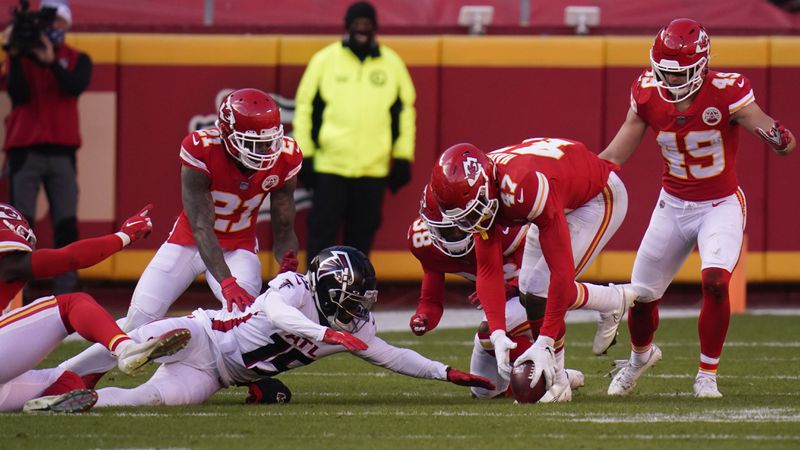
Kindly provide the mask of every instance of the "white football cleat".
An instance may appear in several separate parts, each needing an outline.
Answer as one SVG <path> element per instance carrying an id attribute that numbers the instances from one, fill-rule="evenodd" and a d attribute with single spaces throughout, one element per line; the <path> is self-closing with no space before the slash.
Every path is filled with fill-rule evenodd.
<path id="1" fill-rule="evenodd" d="M 123 372 L 131 376 L 148 363 L 158 358 L 175 354 L 187 345 L 191 337 L 191 333 L 189 329 L 183 328 L 179 328 L 167 332 L 156 338 L 140 343 L 133 343 L 125 347 L 118 356 L 118 368 Z"/>
<path id="2" fill-rule="evenodd" d="M 28 413 L 43 412 L 74 413 L 87 411 L 92 408 L 98 399 L 98 395 L 95 390 L 87 389 L 77 389 L 61 395 L 46 396 L 37 398 L 27 401 L 23 407 L 23 411 Z"/>
<path id="3" fill-rule="evenodd" d="M 572 369 L 565 369 L 570 386 L 572 390 L 576 390 L 580 388 L 585 386 L 585 377 L 582 371 Z"/>
<path id="4" fill-rule="evenodd" d="M 698 376 L 695 380 L 693 388 L 694 390 L 694 396 L 697 398 L 720 398 L 723 396 L 718 389 L 716 379 L 715 377 Z"/>
<path id="5" fill-rule="evenodd" d="M 662 359 L 662 353 L 659 347 L 653 344 L 650 350 L 650 354 L 648 359 L 642 366 L 632 364 L 630 360 L 619 360 L 615 361 L 615 368 L 611 373 L 615 373 L 607 391 L 608 395 L 617 396 L 623 396 L 632 393 L 637 383 L 637 381 L 649 368 L 653 366 Z"/>
<path id="6" fill-rule="evenodd" d="M 546 392 L 539 401 L 539 403 L 552 403 L 571 402 L 572 398 L 572 390 L 569 382 L 561 384 L 552 384 L 551 389 Z"/>
<path id="7" fill-rule="evenodd" d="M 620 323 L 628 308 L 632 306 L 634 301 L 637 296 L 631 285 L 619 285 L 609 284 L 609 286 L 615 289 L 619 295 L 619 304 L 615 310 L 610 312 L 601 313 L 593 343 L 593 354 L 598 355 L 605 354 L 609 348 L 615 344 Z"/>

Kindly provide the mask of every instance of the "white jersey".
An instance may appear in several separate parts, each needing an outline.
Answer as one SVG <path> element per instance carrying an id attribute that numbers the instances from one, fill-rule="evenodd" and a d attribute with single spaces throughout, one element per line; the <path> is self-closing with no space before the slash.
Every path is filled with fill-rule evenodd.
<path id="1" fill-rule="evenodd" d="M 324 343 L 322 339 L 327 328 L 326 319 L 318 312 L 305 275 L 293 272 L 286 272 L 275 277 L 269 284 L 269 289 L 243 312 L 211 311 L 197 310 L 192 314 L 202 322 L 216 349 L 212 349 L 216 356 L 222 384 L 247 383 L 298 367 L 310 364 L 323 357 L 346 350 L 343 346 Z M 446 366 L 440 362 L 430 360 L 411 350 L 395 347 L 377 337 L 374 318 L 370 315 L 369 321 L 354 335 L 367 344 L 369 349 L 352 353 L 374 364 L 409 376 L 432 379 L 446 380 Z"/>

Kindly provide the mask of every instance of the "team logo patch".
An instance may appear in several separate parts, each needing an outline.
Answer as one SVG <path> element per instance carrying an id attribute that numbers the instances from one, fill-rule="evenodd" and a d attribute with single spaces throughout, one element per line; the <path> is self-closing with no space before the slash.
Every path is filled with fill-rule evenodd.
<path id="1" fill-rule="evenodd" d="M 481 174 L 481 167 L 476 157 L 467 157 L 463 162 L 463 167 L 466 178 L 468 183 L 470 187 L 474 186 L 477 182 Z"/>
<path id="2" fill-rule="evenodd" d="M 262 188 L 265 192 L 266 191 L 277 185 L 279 182 L 279 177 L 275 175 L 271 175 L 267 177 L 266 177 L 262 184 Z"/>
<path id="3" fill-rule="evenodd" d="M 387 75 L 384 71 L 380 70 L 375 70 L 370 73 L 369 78 L 372 84 L 378 86 L 382 86 L 386 83 L 387 79 Z"/>
<path id="4" fill-rule="evenodd" d="M 702 119 L 704 123 L 710 126 L 715 126 L 721 121 L 722 117 L 720 110 L 715 107 L 709 107 L 704 110 L 703 114 Z"/>

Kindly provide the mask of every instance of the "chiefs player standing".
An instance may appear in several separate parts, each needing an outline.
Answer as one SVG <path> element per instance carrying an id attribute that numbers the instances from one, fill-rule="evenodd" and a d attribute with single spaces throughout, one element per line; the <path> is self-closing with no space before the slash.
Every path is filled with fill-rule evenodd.
<path id="1" fill-rule="evenodd" d="M 430 186 L 443 217 L 474 237 L 477 265 L 476 291 L 487 318 L 500 376 L 507 380 L 510 374 L 509 351 L 518 345 L 507 337 L 504 311 L 506 301 L 503 288 L 502 227 L 535 224 L 527 232 L 519 279 L 520 298 L 527 310 L 539 308 L 544 317 L 536 342 L 517 359 L 515 365 L 531 359 L 536 367 L 532 385 L 544 374 L 548 391 L 541 401 L 569 401 L 569 383 L 563 366 L 564 318 L 569 307 L 594 295 L 601 302 L 608 302 L 617 308 L 633 299 L 623 288 L 576 284 L 575 279 L 594 259 L 622 222 L 627 209 L 627 194 L 621 181 L 613 172 L 615 166 L 591 153 L 581 142 L 551 138 L 535 138 L 485 154 L 470 144 L 458 144 L 444 151 L 433 169 Z"/>
<path id="2" fill-rule="evenodd" d="M 618 362 L 619 369 L 608 389 L 609 395 L 626 395 L 632 392 L 640 375 L 662 358 L 661 350 L 652 343 L 658 324 L 658 301 L 693 248 L 698 246 L 702 263 L 702 281 L 703 303 L 698 324 L 701 352 L 699 368 L 694 385 L 695 396 L 703 398 L 721 397 L 716 381 L 716 374 L 730 318 L 728 290 L 731 273 L 737 262 L 742 243 L 746 212 L 744 196 L 738 185 L 735 164 L 740 126 L 760 137 L 780 155 L 791 153 L 796 145 L 791 133 L 761 110 L 757 104 L 748 79 L 737 73 L 722 73 L 708 70 L 710 38 L 701 25 L 691 19 L 676 19 L 658 33 L 650 54 L 652 69 L 645 71 L 633 85 L 631 91 L 631 107 L 623 124 L 613 140 L 599 156 L 622 165 L 638 147 L 648 126 L 653 129 L 665 162 L 660 197 L 636 256 L 632 276 L 632 286 L 638 296 L 630 312 L 629 325 L 632 347 L 630 360 Z"/>
<path id="3" fill-rule="evenodd" d="M 168 239 L 159 249 L 145 270 L 136 287 L 123 329 L 129 330 L 163 317 L 170 306 L 198 275 L 204 273 L 211 290 L 230 312 L 235 304 L 242 311 L 261 292 L 261 266 L 256 253 L 258 249 L 255 226 L 259 209 L 266 196 L 270 196 L 275 258 L 281 255 L 292 261 L 299 244 L 294 231 L 295 209 L 293 195 L 302 161 L 301 151 L 294 140 L 284 136 L 278 106 L 268 94 L 256 89 L 240 89 L 228 95 L 220 106 L 216 127 L 192 132 L 183 139 L 180 150 L 183 209 Z M 106 352 L 96 346 L 65 362 L 61 365 L 83 375 L 105 372 L 112 364 Z"/>

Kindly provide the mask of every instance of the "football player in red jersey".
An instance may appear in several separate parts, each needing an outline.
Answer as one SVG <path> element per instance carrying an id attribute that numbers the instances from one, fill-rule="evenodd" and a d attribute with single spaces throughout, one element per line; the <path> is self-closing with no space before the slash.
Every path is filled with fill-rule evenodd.
<path id="1" fill-rule="evenodd" d="M 517 346 L 506 335 L 501 231 L 503 226 L 537 225 L 528 229 L 519 278 L 520 296 L 528 311 L 539 308 L 544 318 L 536 342 L 517 359 L 516 364 L 532 359 L 537 369 L 533 384 L 544 374 L 552 401 L 562 401 L 561 396 L 568 396 L 569 384 L 563 366 L 564 317 L 570 306 L 593 295 L 618 307 L 632 297 L 619 287 L 576 284 L 575 279 L 593 260 L 619 226 L 627 209 L 627 194 L 621 181 L 613 172 L 615 166 L 591 153 L 581 142 L 551 138 L 534 138 L 485 154 L 470 144 L 458 144 L 443 152 L 433 170 L 430 185 L 443 217 L 474 236 L 477 265 L 476 290 L 487 318 L 501 378 L 508 379 L 510 372 L 509 351 Z"/>
<path id="2" fill-rule="evenodd" d="M 83 337 L 101 346 L 125 373 L 131 373 L 153 359 L 179 350 L 189 339 L 188 331 L 173 329 L 151 342 L 136 343 L 118 327 L 111 315 L 96 303 L 92 297 L 82 292 L 43 297 L 28 305 L 8 312 L 0 317 L 0 401 L 0 411 L 19 410 L 28 399 L 46 395 L 27 409 L 63 412 L 77 412 L 90 408 L 98 398 L 93 390 L 87 390 L 79 376 L 62 368 L 30 370 L 38 364 L 70 333 L 77 332 Z M 0 308 L 4 308 L 29 280 L 54 276 L 94 265 L 149 233 L 152 227 L 149 215 L 150 205 L 126 221 L 117 233 L 78 241 L 58 249 L 35 249 L 36 238 L 26 219 L 12 206 L 0 203 Z"/>
<path id="3" fill-rule="evenodd" d="M 270 196 L 275 258 L 293 258 L 299 244 L 294 230 L 295 209 L 293 195 L 302 161 L 301 151 L 294 140 L 284 136 L 278 106 L 268 94 L 256 89 L 240 89 L 229 94 L 220 105 L 216 127 L 192 132 L 183 139 L 180 150 L 183 210 L 178 218 L 168 239 L 159 249 L 143 273 L 134 292 L 123 330 L 129 330 L 163 317 L 170 306 L 186 289 L 198 275 L 205 273 L 210 289 L 228 311 L 244 309 L 261 291 L 261 267 L 257 254 L 256 222 L 259 209 L 266 197 Z M 82 375 L 102 373 L 114 365 L 102 348 L 94 347 L 65 362 L 63 366 Z"/>
<path id="4" fill-rule="evenodd" d="M 637 295 L 629 320 L 632 348 L 630 360 L 621 362 L 608 390 L 609 395 L 626 395 L 632 392 L 640 376 L 662 358 L 661 350 L 652 342 L 658 323 L 658 301 L 691 251 L 698 246 L 702 263 L 702 281 L 703 303 L 698 324 L 701 352 L 699 368 L 694 385 L 695 396 L 703 398 L 721 397 L 716 381 L 716 374 L 730 318 L 728 290 L 731 273 L 737 262 L 742 242 L 746 210 L 744 196 L 738 185 L 735 168 L 740 126 L 760 137 L 780 155 L 790 154 L 796 146 L 794 135 L 758 108 L 748 79 L 739 73 L 722 73 L 709 70 L 710 39 L 703 27 L 691 19 L 676 19 L 658 33 L 650 53 L 651 65 L 634 83 L 631 89 L 631 106 L 624 123 L 612 141 L 599 156 L 619 165 L 623 164 L 638 147 L 648 126 L 652 128 L 665 161 L 660 197 L 636 256 L 632 274 L 632 286 Z"/>

